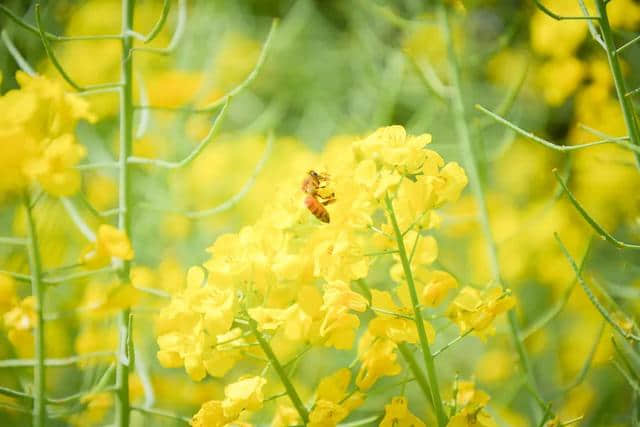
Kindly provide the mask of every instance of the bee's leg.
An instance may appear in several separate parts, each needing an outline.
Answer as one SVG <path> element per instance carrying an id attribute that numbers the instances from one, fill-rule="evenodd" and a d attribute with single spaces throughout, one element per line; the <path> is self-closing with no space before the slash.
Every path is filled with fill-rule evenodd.
<path id="1" fill-rule="evenodd" d="M 328 197 L 322 199 L 321 204 L 325 206 L 330 204 L 336 201 L 335 195 L 333 193 Z"/>

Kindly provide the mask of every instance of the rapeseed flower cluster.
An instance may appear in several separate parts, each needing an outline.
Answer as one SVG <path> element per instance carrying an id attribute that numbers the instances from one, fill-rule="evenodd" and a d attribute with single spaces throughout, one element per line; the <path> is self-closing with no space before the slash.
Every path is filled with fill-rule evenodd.
<path id="1" fill-rule="evenodd" d="M 334 425 L 363 403 L 367 391 L 383 376 L 397 376 L 403 370 L 398 359 L 397 344 L 417 344 L 419 340 L 407 283 L 393 237 L 392 215 L 405 233 L 403 237 L 408 248 L 412 248 L 411 265 L 421 303 L 426 307 L 437 307 L 445 301 L 448 293 L 458 285 L 452 274 L 431 267 L 438 256 L 437 240 L 426 233 L 439 225 L 438 208 L 457 199 L 468 181 L 463 170 L 456 162 L 446 163 L 438 153 L 425 147 L 432 141 L 430 135 L 410 136 L 399 125 L 380 129 L 363 139 L 336 139 L 309 168 L 323 178 L 318 190 L 319 197 L 333 197 L 335 201 L 324 206 L 330 217 L 328 224 L 320 221 L 305 206 L 300 184 L 308 175 L 289 177 L 273 184 L 272 201 L 253 225 L 243 227 L 238 233 L 222 234 L 208 250 L 212 257 L 202 266 L 189 269 L 186 287 L 174 294 L 157 319 L 158 359 L 164 367 L 183 367 L 192 379 L 198 381 L 207 376 L 224 377 L 251 355 L 262 358 L 270 356 L 257 349 L 260 341 L 247 325 L 254 321 L 260 335 L 268 336 L 275 357 L 286 365 L 309 347 L 351 350 L 361 331 L 364 312 L 373 313 L 358 341 L 358 372 L 344 368 L 321 380 L 309 416 L 310 425 Z M 480 332 L 490 329 L 495 316 L 513 306 L 513 298 L 498 288 L 482 293 L 467 287 L 451 304 L 452 319 L 464 330 L 471 326 Z M 234 386 L 257 398 L 249 405 L 236 405 L 227 388 L 225 400 L 207 402 L 194 418 L 193 425 L 209 422 L 230 423 L 241 417 L 236 406 L 250 411 L 260 409 L 261 389 L 268 377 L 263 374 L 250 380 L 239 380 Z M 388 267 L 391 281 L 384 289 L 371 289 L 368 296 L 361 291 L 377 259 L 390 253 L 392 262 Z M 435 339 L 435 328 L 427 321 L 423 321 L 430 341 Z M 280 418 L 287 418 L 292 408 L 284 406 L 279 409 Z M 392 403 L 391 414 L 402 412 L 402 402 Z"/>

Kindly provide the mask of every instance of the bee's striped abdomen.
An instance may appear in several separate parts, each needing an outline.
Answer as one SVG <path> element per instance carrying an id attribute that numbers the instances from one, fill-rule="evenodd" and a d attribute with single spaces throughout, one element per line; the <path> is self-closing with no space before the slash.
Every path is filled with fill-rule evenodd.
<path id="1" fill-rule="evenodd" d="M 330 222 L 329 214 L 325 207 L 314 197 L 309 195 L 305 198 L 304 202 L 309 211 L 317 218 L 321 221 L 326 223 Z"/>

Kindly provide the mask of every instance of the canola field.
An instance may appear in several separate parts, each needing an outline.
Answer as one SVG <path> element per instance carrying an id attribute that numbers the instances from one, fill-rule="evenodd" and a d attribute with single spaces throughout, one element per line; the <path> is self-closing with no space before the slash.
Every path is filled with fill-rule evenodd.
<path id="1" fill-rule="evenodd" d="M 487 427 L 640 426 L 640 74 L 640 2 L 632 0 L 6 0 L 0 3 L 0 426 L 132 426 Z"/>

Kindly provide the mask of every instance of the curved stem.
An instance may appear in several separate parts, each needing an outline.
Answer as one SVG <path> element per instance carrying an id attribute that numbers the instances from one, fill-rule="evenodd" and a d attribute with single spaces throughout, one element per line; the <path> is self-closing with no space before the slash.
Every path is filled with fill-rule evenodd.
<path id="1" fill-rule="evenodd" d="M 187 4 L 186 0 L 178 0 L 178 14 L 177 21 L 173 36 L 166 47 L 159 48 L 151 47 L 134 47 L 130 50 L 128 58 L 130 58 L 134 51 L 154 53 L 161 55 L 169 55 L 176 49 L 185 32 L 187 20 Z M 151 32 L 150 35 L 143 39 L 144 43 L 150 41 Z M 164 22 L 160 23 L 160 29 L 164 24 Z M 129 33 L 136 34 L 130 30 Z M 168 8 L 165 12 L 168 13 Z M 166 15 L 163 19 L 166 20 Z"/>
<path id="2" fill-rule="evenodd" d="M 144 414 L 152 415 L 162 417 L 181 422 L 189 425 L 191 418 L 180 415 L 163 409 L 142 407 L 140 406 L 132 406 L 131 409 L 140 412 Z"/>
<path id="3" fill-rule="evenodd" d="M 7 49 L 16 62 L 20 69 L 27 73 L 28 75 L 33 76 L 37 74 L 34 69 L 24 57 L 13 43 L 6 30 L 7 29 L 3 29 L 0 34 L 0 37 L 4 43 Z"/>
<path id="4" fill-rule="evenodd" d="M 75 364 L 81 361 L 92 359 L 107 357 L 112 357 L 115 353 L 112 351 L 99 351 L 96 352 L 80 354 L 63 358 L 56 358 L 44 359 L 44 366 L 50 366 L 61 367 Z M 0 361 L 0 368 L 32 367 L 37 365 L 37 359 L 6 359 Z"/>
<path id="5" fill-rule="evenodd" d="M 136 108 L 141 109 L 145 108 L 164 111 L 184 112 L 195 113 L 208 113 L 213 111 L 220 106 L 224 104 L 231 98 L 237 95 L 254 81 L 258 75 L 267 57 L 273 37 L 275 33 L 279 23 L 278 19 L 274 19 L 261 50 L 257 61 L 254 67 L 244 80 L 226 94 L 209 104 L 201 108 L 181 107 L 162 107 L 150 105 L 137 105 Z M 135 50 L 143 50 L 150 51 L 154 48 L 135 48 Z"/>
<path id="6" fill-rule="evenodd" d="M 612 315 L 604 306 L 594 294 L 593 292 L 586 282 L 579 273 L 579 269 L 575 261 L 559 237 L 557 233 L 553 234 L 563 254 L 571 266 L 571 267 L 576 275 L 578 281 L 587 296 L 594 306 L 600 313 L 605 320 L 612 326 L 614 330 L 620 334 L 623 338 L 635 341 L 640 341 L 640 335 L 637 335 L 630 331 L 623 329 L 618 322 L 614 319 Z"/>
<path id="7" fill-rule="evenodd" d="M 70 85 L 76 90 L 83 90 L 84 88 L 75 82 L 66 72 L 55 56 L 47 38 L 44 30 L 42 24 L 40 14 L 40 5 L 38 2 L 35 6 L 35 17 L 37 25 L 37 29 L 46 54 L 51 62 L 58 71 L 65 81 Z"/>
<path id="8" fill-rule="evenodd" d="M 600 140 L 577 145 L 559 145 L 550 141 L 540 137 L 531 132 L 525 130 L 497 114 L 487 109 L 481 105 L 476 104 L 475 108 L 479 111 L 487 115 L 496 121 L 511 129 L 517 133 L 529 139 L 555 151 L 566 152 L 574 151 L 600 145 L 613 143 L 621 146 L 635 152 L 636 154 L 640 154 L 640 147 L 627 142 L 630 138 L 626 136 L 618 137 L 607 137 Z M 591 132 L 592 130 L 584 129 Z"/>
<path id="9" fill-rule="evenodd" d="M 177 161 L 168 161 L 157 159 L 134 157 L 129 157 L 127 163 L 132 164 L 152 165 L 157 167 L 161 167 L 169 169 L 178 169 L 188 165 L 205 149 L 218 133 L 221 126 L 226 116 L 227 108 L 232 98 L 227 98 L 222 108 L 207 134 L 189 154 L 181 160 Z"/>
<path id="10" fill-rule="evenodd" d="M 605 240 L 620 248 L 640 250 L 640 244 L 633 244 L 624 242 L 617 239 L 606 230 L 593 218 L 576 198 L 570 190 L 565 182 L 561 177 L 557 170 L 554 169 L 553 173 L 572 204 L 588 224 Z"/>
<path id="11" fill-rule="evenodd" d="M 239 191 L 223 202 L 213 207 L 200 210 L 187 211 L 178 209 L 167 209 L 146 204 L 144 205 L 150 209 L 179 214 L 184 216 L 189 219 L 196 220 L 213 216 L 226 211 L 232 208 L 244 198 L 252 188 L 258 176 L 264 167 L 270 155 L 272 149 L 274 138 L 273 133 L 270 133 L 267 139 L 267 143 L 265 149 L 261 158 L 255 167 L 252 173 L 247 179 Z"/>
<path id="12" fill-rule="evenodd" d="M 557 14 L 546 7 L 542 4 L 540 0 L 534 0 L 534 2 L 539 9 L 545 14 L 551 18 L 558 21 L 565 20 L 593 20 L 597 21 L 601 18 L 592 16 L 565 16 Z"/>
<path id="13" fill-rule="evenodd" d="M 433 402 L 439 426 L 444 427 L 447 423 L 447 418 L 442 400 L 440 394 L 436 370 L 425 329 L 424 322 L 413 276 L 404 242 L 402 233 L 397 222 L 393 209 L 391 200 L 387 194 L 385 197 L 386 206 L 391 220 L 404 273 L 407 283 L 414 313 L 415 321 L 419 339 L 428 376 L 431 387 L 431 399 Z"/>
<path id="14" fill-rule="evenodd" d="M 35 355 L 34 374 L 34 382 L 33 387 L 34 391 L 33 422 L 33 427 L 44 427 L 46 419 L 45 378 L 45 362 L 44 329 L 43 309 L 44 291 L 42 280 L 42 272 L 40 255 L 36 228 L 29 196 L 25 194 L 24 199 L 24 203 L 27 215 L 28 241 L 28 255 L 32 289 L 32 295 L 35 301 L 36 324 L 34 326 L 34 351 Z"/>
<path id="15" fill-rule="evenodd" d="M 118 40 L 122 38 L 122 36 L 118 34 L 110 35 L 97 35 L 75 36 L 61 36 L 45 32 L 44 35 L 49 40 L 61 42 L 78 41 L 105 40 Z M 0 12 L 2 12 L 11 20 L 20 27 L 37 35 L 40 33 L 37 27 L 27 23 L 7 7 L 0 4 Z"/>
<path id="16" fill-rule="evenodd" d="M 150 43 L 160 32 L 164 26 L 170 9 L 170 0 L 163 0 L 163 5 L 160 17 L 156 23 L 147 36 L 143 36 L 141 40 L 145 43 Z"/>

